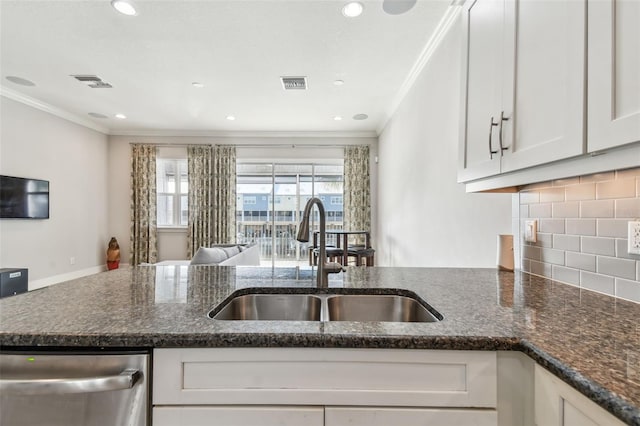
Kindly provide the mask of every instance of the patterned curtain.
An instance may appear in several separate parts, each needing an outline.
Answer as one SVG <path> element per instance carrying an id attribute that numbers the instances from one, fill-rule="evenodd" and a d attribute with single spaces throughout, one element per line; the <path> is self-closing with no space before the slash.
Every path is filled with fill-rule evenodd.
<path id="1" fill-rule="evenodd" d="M 188 244 L 187 251 L 188 257 L 190 260 L 201 246 L 209 247 L 212 243 L 212 228 L 211 224 L 212 212 L 212 158 L 213 150 L 211 146 L 206 145 L 204 146 L 187 146 L 188 175 L 188 208 L 189 212 L 188 219 Z"/>
<path id="2" fill-rule="evenodd" d="M 345 148 L 344 159 L 344 195 L 343 199 L 344 215 L 344 229 L 353 230 L 364 230 L 370 232 L 371 224 L 370 178 L 369 167 L 369 146 L 349 146 Z M 364 237 L 360 236 L 353 236 L 358 238 L 354 243 L 363 244 Z"/>
<path id="3" fill-rule="evenodd" d="M 156 146 L 147 144 L 131 144 L 131 202 L 130 215 L 131 221 L 130 244 L 130 264 L 134 266 L 142 263 L 155 263 L 157 259 L 157 222 L 156 205 L 157 201 L 156 194 Z"/>
<path id="4" fill-rule="evenodd" d="M 218 145 L 213 148 L 213 204 L 212 239 L 214 244 L 236 243 L 236 225 L 235 221 L 236 203 L 236 151 L 235 146 Z"/>

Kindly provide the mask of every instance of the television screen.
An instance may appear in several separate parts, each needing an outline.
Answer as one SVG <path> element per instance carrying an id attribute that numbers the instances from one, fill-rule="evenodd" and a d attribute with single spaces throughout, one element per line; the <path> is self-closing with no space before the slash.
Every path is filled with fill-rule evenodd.
<path id="1" fill-rule="evenodd" d="M 49 182 L 44 180 L 30 179 L 7 176 L 0 176 L 0 218 L 11 218 L 44 219 L 49 218 Z"/>

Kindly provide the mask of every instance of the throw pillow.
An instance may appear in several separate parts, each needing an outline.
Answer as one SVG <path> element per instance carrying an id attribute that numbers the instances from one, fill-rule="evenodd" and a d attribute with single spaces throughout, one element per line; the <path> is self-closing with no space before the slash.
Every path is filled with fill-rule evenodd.
<path id="1" fill-rule="evenodd" d="M 227 259 L 227 253 L 223 249 L 216 247 L 200 247 L 196 253 L 193 257 L 190 263 L 192 265 L 213 264 L 217 264 Z"/>
<path id="2" fill-rule="evenodd" d="M 240 253 L 240 248 L 239 250 L 238 246 L 232 246 L 228 247 L 222 247 L 222 248 L 225 252 L 227 254 L 227 258 L 233 257 L 234 256 Z"/>

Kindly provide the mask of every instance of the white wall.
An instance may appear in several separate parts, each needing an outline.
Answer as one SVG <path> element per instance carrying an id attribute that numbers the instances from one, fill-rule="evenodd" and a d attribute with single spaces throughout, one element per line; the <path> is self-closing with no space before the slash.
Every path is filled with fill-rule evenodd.
<path id="1" fill-rule="evenodd" d="M 463 185 L 456 183 L 460 87 L 462 26 L 459 19 L 444 38 L 379 138 L 379 177 L 377 244 L 377 264 L 383 266 L 466 267 L 496 267 L 496 234 L 511 233 L 511 194 L 467 194 Z"/>
<path id="2" fill-rule="evenodd" d="M 105 269 L 107 244 L 109 240 L 107 194 L 108 181 L 107 170 L 107 136 L 4 97 L 0 97 L 0 174 L 43 179 L 50 181 L 50 220 L 0 219 L 0 267 L 24 267 L 29 269 L 30 289 L 99 271 Z M 70 261 L 72 257 L 76 260 L 72 266 Z"/>
<path id="3" fill-rule="evenodd" d="M 179 145 L 198 144 L 228 144 L 237 146 L 237 158 L 249 161 L 273 160 L 288 161 L 318 161 L 329 158 L 341 158 L 343 154 L 342 145 L 369 144 L 371 160 L 377 155 L 377 138 L 373 137 L 352 138 L 344 137 L 202 137 L 176 136 L 110 136 L 109 141 L 109 173 L 111 177 L 109 191 L 109 230 L 120 242 L 122 262 L 128 262 L 130 250 L 129 237 L 130 214 L 129 209 L 130 179 L 130 143 L 147 143 Z M 171 230 L 158 232 L 158 261 L 186 258 L 187 237 L 185 232 Z M 373 160 L 371 166 L 372 218 L 372 229 L 375 230 L 376 219 L 375 215 L 377 182 L 377 171 Z M 372 237 L 375 242 L 375 233 Z"/>

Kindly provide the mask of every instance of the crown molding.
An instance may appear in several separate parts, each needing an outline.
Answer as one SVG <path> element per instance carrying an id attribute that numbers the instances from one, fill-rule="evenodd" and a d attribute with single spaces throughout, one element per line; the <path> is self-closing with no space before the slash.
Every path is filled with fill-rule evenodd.
<path id="1" fill-rule="evenodd" d="M 185 130 L 176 129 L 172 130 L 114 130 L 109 133 L 110 136 L 168 137 L 205 137 L 228 138 L 377 138 L 378 134 L 374 131 L 346 131 L 342 132 L 328 131 L 227 131 L 205 130 Z"/>
<path id="2" fill-rule="evenodd" d="M 107 135 L 109 134 L 109 130 L 107 127 L 101 126 L 89 120 L 64 110 L 11 89 L 4 86 L 0 85 L 0 96 L 3 96 L 7 98 L 53 115 L 71 122 Z"/>
<path id="3" fill-rule="evenodd" d="M 389 121 L 414 85 L 418 77 L 451 27 L 460 13 L 462 8 L 454 2 L 447 10 L 429 39 L 404 81 L 389 107 L 385 112 L 382 121 L 375 131 L 379 135 L 383 132 Z"/>

